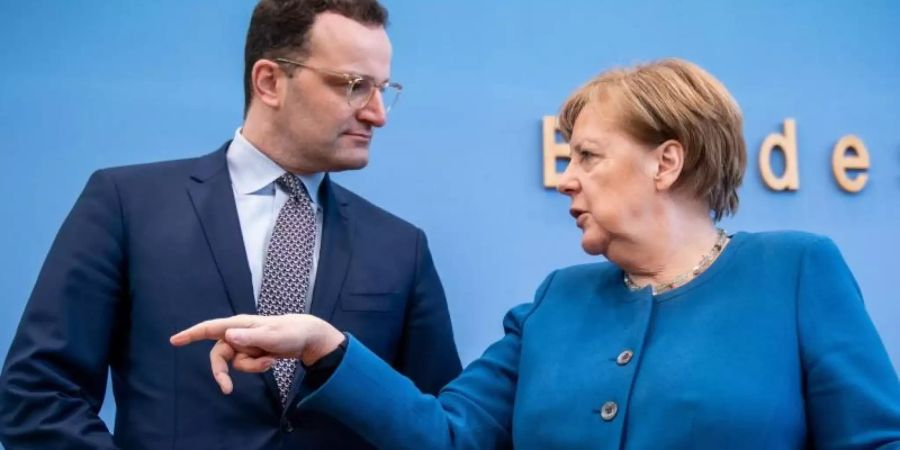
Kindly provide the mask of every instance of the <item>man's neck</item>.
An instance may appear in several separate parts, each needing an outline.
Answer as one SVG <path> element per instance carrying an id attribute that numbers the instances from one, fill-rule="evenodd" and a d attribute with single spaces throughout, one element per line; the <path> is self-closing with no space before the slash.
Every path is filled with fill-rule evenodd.
<path id="1" fill-rule="evenodd" d="M 286 171 L 299 175 L 311 175 L 319 172 L 312 170 L 300 161 L 296 161 L 297 157 L 297 152 L 291 150 L 276 127 L 272 125 L 272 121 L 259 119 L 249 113 L 240 131 L 242 136 L 255 148 L 281 167 Z"/>

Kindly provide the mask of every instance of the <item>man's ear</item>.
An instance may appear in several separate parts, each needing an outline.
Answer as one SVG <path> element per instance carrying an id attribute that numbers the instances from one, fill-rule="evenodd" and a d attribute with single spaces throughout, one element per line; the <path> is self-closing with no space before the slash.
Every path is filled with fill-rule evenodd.
<path id="1" fill-rule="evenodd" d="M 280 106 L 282 97 L 281 92 L 285 78 L 281 77 L 284 72 L 276 62 L 265 59 L 260 59 L 253 65 L 251 73 L 251 87 L 253 91 L 253 96 L 269 107 L 276 108 Z"/>
<path id="2" fill-rule="evenodd" d="M 657 170 L 654 179 L 657 191 L 662 191 L 671 189 L 678 179 L 683 168 L 685 156 L 685 150 L 681 143 L 675 140 L 667 140 L 658 147 L 655 152 L 657 155 Z"/>

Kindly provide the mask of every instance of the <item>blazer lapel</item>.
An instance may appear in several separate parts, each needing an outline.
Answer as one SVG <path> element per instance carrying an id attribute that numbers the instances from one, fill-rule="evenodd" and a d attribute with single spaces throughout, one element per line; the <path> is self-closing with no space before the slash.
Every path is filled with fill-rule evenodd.
<path id="1" fill-rule="evenodd" d="M 200 159 L 191 177 L 193 182 L 189 186 L 188 190 L 196 213 L 204 231 L 209 246 L 227 291 L 228 299 L 235 314 L 257 314 L 257 308 L 253 294 L 251 276 L 230 178 L 225 156 L 230 141 L 217 151 Z M 280 409 L 280 397 L 274 375 L 269 371 L 261 374 L 268 388 L 270 399 Z"/>
<path id="2" fill-rule="evenodd" d="M 227 290 L 228 299 L 235 314 L 256 314 L 256 308 L 252 290 L 251 277 L 230 179 L 225 158 L 227 144 L 216 152 L 200 159 L 196 169 L 191 177 L 194 182 L 190 184 L 188 189 L 194 208 L 205 234 L 206 239 Z"/>
<path id="3" fill-rule="evenodd" d="M 323 203 L 323 219 L 322 236 L 319 261 L 310 311 L 311 314 L 330 322 L 339 299 L 341 290 L 347 271 L 352 252 L 350 225 L 346 212 L 347 204 L 327 174 L 320 188 L 321 196 Z M 303 390 L 301 384 L 305 371 L 299 363 L 292 384 L 291 394 L 287 404 L 291 405 Z M 283 415 L 288 412 L 284 410 Z"/>
<path id="4" fill-rule="evenodd" d="M 338 302 L 351 257 L 352 253 L 352 244 L 351 229 L 347 213 L 347 204 L 340 194 L 336 186 L 327 175 L 322 184 L 323 212 L 323 232 L 319 263 L 314 288 L 310 313 L 327 321 L 331 321 L 336 306 Z"/>

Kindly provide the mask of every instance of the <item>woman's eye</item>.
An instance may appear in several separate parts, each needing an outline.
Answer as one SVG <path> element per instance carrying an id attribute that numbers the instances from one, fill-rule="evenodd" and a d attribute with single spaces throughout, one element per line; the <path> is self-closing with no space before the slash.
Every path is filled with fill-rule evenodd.
<path id="1" fill-rule="evenodd" d="M 578 153 L 579 159 L 583 161 L 589 161 L 593 159 L 596 155 L 588 151 L 583 150 L 579 150 Z"/>

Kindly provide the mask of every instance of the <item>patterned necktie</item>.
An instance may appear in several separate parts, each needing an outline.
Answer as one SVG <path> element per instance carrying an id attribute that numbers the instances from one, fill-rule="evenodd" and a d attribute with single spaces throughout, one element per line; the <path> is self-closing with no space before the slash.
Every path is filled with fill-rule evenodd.
<path id="1" fill-rule="evenodd" d="M 286 173 L 275 181 L 290 196 L 279 212 L 267 249 L 258 304 L 258 314 L 265 315 L 297 314 L 304 312 L 309 289 L 316 235 L 316 212 L 304 185 L 292 174 Z M 296 369 L 297 359 L 278 359 L 273 366 L 274 375 L 279 389 L 282 406 L 286 403 Z"/>

